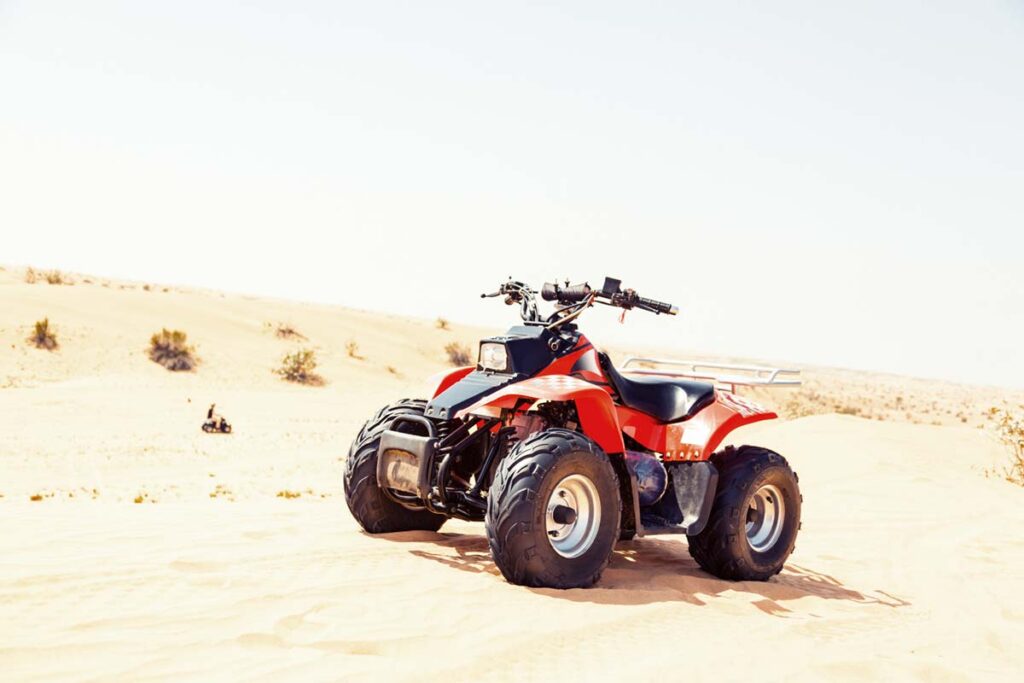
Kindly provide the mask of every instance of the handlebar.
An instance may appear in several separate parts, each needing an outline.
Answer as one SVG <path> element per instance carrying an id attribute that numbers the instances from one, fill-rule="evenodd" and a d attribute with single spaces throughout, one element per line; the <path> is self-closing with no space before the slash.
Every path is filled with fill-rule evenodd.
<path id="1" fill-rule="evenodd" d="M 562 304 L 570 305 L 582 302 L 594 294 L 599 302 L 609 305 L 627 309 L 637 308 L 658 314 L 676 315 L 678 311 L 677 307 L 669 303 L 639 296 L 633 289 L 621 289 L 621 281 L 611 278 L 606 278 L 601 290 L 595 292 L 587 283 L 561 286 L 556 283 L 544 283 L 541 292 L 542 298 L 547 301 L 557 301 Z"/>
<path id="2" fill-rule="evenodd" d="M 579 303 L 586 299 L 592 292 L 590 286 L 586 283 L 575 285 L 560 286 L 556 283 L 544 283 L 541 292 L 542 298 L 546 301 L 557 301 L 561 303 L 568 304 Z"/>
<path id="3" fill-rule="evenodd" d="M 636 306 L 658 314 L 676 315 L 678 312 L 678 308 L 671 304 L 638 296 Z"/>
<path id="4" fill-rule="evenodd" d="M 567 282 L 563 286 L 556 283 L 545 283 L 540 291 L 541 297 L 546 301 L 554 301 L 561 305 L 547 320 L 548 325 L 554 327 L 567 323 L 579 316 L 583 311 L 594 303 L 618 307 L 626 310 L 637 308 L 658 314 L 677 315 L 678 309 L 671 304 L 639 296 L 633 289 L 621 289 L 621 281 L 613 278 L 606 278 L 601 290 L 595 290 L 587 283 L 571 285 Z M 491 297 L 504 296 L 505 303 L 511 305 L 519 304 L 523 321 L 542 322 L 534 296 L 537 292 L 522 282 L 510 280 L 503 283 L 497 292 L 482 294 L 481 297 Z"/>

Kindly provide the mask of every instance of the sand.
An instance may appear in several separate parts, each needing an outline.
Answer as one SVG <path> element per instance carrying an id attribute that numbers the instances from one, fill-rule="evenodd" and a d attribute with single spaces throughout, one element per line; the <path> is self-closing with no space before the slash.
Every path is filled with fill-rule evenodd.
<path id="1" fill-rule="evenodd" d="M 814 390 L 860 406 L 874 419 L 826 412 L 831 398 L 803 417 L 754 425 L 736 433 L 735 443 L 758 443 L 783 452 L 799 473 L 804 497 L 803 528 L 784 573 L 767 583 L 721 581 L 697 569 L 682 538 L 653 537 L 620 544 L 601 582 L 592 590 L 532 590 L 506 584 L 490 560 L 481 525 L 449 521 L 438 534 L 417 532 L 372 538 L 360 532 L 344 506 L 339 479 L 348 442 L 366 415 L 391 399 L 422 394 L 423 378 L 445 367 L 445 343 L 478 339 L 480 330 L 365 312 L 161 286 L 78 277 L 74 286 L 26 284 L 19 269 L 0 270 L 0 675 L 3 680 L 297 679 L 306 680 L 435 680 L 440 676 L 492 680 L 738 680 L 1019 679 L 1024 663 L 1024 490 L 993 474 L 1006 457 L 979 417 L 989 402 L 1020 400 L 1016 393 L 813 368 Z M 170 373 L 146 359 L 148 336 L 163 326 L 187 330 L 203 361 L 195 373 Z M 324 387 L 286 384 L 270 372 L 284 353 L 305 343 L 319 351 Z M 62 346 L 51 354 L 24 342 L 34 320 L 49 315 Z M 205 435 L 199 429 L 206 407 L 214 400 L 236 428 L 231 436 Z M 281 340 L 264 324 L 288 321 L 309 341 Z M 776 400 L 817 406 L 806 394 L 791 393 Z M 892 412 L 896 394 L 917 408 Z M 945 409 L 950 396 L 965 397 L 950 414 Z M 349 339 L 359 343 L 358 359 L 346 354 Z"/>

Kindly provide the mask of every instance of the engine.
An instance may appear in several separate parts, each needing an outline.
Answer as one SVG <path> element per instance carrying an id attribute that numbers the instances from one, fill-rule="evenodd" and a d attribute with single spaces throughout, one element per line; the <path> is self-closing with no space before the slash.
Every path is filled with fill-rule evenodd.
<path id="1" fill-rule="evenodd" d="M 649 453 L 626 450 L 625 455 L 626 464 L 630 471 L 635 477 L 637 483 L 639 503 L 643 508 L 657 503 L 665 493 L 668 483 L 668 475 L 665 467 L 655 456 Z"/>

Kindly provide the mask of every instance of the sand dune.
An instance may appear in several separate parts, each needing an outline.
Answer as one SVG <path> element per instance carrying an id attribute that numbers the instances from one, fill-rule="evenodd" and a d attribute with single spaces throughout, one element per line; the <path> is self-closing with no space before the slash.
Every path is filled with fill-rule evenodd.
<path id="1" fill-rule="evenodd" d="M 480 526 L 451 521 L 438 532 L 369 537 L 359 532 L 340 497 L 340 467 L 349 440 L 367 414 L 395 397 L 422 394 L 421 378 L 445 367 L 444 344 L 454 339 L 472 343 L 482 331 L 349 310 L 196 291 L 93 279 L 70 286 L 24 283 L 19 270 L 0 271 L 0 667 L 4 680 L 343 679 L 630 680 L 809 680 L 840 679 L 1013 680 L 1024 670 L 1024 490 L 987 473 L 1005 458 L 979 417 L 987 399 L 1019 400 L 1008 392 L 821 369 L 809 371 L 821 401 L 794 393 L 774 400 L 803 402 L 821 413 L 838 398 L 884 420 L 826 413 L 755 425 L 736 433 L 736 442 L 763 444 L 784 453 L 799 473 L 805 501 L 803 530 L 785 572 L 768 583 L 729 583 L 699 571 L 682 539 L 657 537 L 620 544 L 600 584 L 590 590 L 531 590 L 509 585 L 496 573 Z M 269 371 L 295 342 L 278 339 L 263 323 L 289 321 L 320 351 L 325 387 L 287 385 Z M 203 361 L 197 373 L 170 373 L 149 361 L 143 352 L 150 334 L 165 325 L 187 330 Z M 52 354 L 24 343 L 32 322 L 48 314 L 63 346 Z M 234 422 L 236 433 L 224 438 L 199 432 L 203 412 L 212 401 Z M 945 409 L 950 397 L 959 397 L 967 422 Z M 357 340 L 362 359 L 348 357 L 345 342 Z"/>

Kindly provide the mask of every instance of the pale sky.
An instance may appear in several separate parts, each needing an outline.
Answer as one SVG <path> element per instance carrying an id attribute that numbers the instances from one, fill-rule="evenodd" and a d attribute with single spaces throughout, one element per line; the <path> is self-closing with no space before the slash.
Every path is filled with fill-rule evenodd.
<path id="1" fill-rule="evenodd" d="M 1018 2 L 461 2 L 0 2 L 0 261 L 350 305 L 503 327 L 515 320 L 514 310 L 477 296 L 511 275 L 537 284 L 556 277 L 600 283 L 605 274 L 682 309 L 677 319 L 632 313 L 623 327 L 605 307 L 589 313 L 582 325 L 596 343 L 636 343 L 1024 387 L 1024 273 L 1024 3 Z"/>

